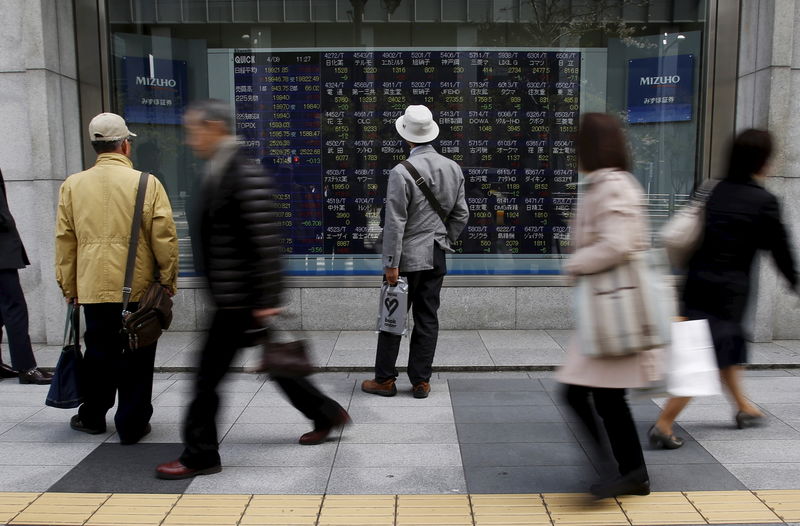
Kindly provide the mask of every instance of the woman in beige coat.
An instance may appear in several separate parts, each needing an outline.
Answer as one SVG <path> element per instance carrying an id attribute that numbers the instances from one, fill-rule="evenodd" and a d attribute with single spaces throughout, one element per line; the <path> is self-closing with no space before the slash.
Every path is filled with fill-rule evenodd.
<path id="1" fill-rule="evenodd" d="M 621 126 L 617 119 L 607 114 L 589 113 L 582 118 L 577 141 L 580 170 L 587 174 L 572 231 L 574 252 L 565 265 L 565 271 L 571 278 L 606 271 L 624 262 L 629 253 L 648 248 L 646 223 L 642 204 L 643 194 L 640 184 L 628 173 L 629 163 L 627 143 Z M 649 480 L 638 435 L 626 398 L 626 388 L 646 386 L 655 351 L 614 358 L 596 358 L 584 356 L 574 339 L 568 350 L 566 362 L 557 375 L 557 379 L 566 385 L 566 399 L 596 441 L 602 442 L 594 411 L 601 417 L 614 456 L 619 466 L 619 475 L 606 482 L 593 485 L 590 489 L 595 496 L 602 498 L 625 494 L 649 495 Z"/>

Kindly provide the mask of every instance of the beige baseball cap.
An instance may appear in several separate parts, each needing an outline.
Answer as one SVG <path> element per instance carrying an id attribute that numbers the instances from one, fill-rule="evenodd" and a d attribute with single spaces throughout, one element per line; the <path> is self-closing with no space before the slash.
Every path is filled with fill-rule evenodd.
<path id="1" fill-rule="evenodd" d="M 91 141 L 102 141 L 106 142 L 121 140 L 137 136 L 128 129 L 124 119 L 119 115 L 112 113 L 101 113 L 93 118 L 90 123 L 88 128 Z"/>

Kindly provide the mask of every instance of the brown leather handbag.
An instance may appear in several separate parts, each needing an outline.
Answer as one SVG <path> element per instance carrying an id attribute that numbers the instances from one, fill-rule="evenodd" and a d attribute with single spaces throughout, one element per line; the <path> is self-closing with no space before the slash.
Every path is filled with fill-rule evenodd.
<path id="1" fill-rule="evenodd" d="M 130 349 L 135 349 L 153 344 L 158 340 L 164 330 L 168 329 L 172 320 L 172 301 L 165 288 L 156 281 L 150 285 L 140 300 L 137 311 L 123 315 L 123 333 L 127 336 Z M 123 313 L 128 311 L 123 307 Z"/>
<path id="2" fill-rule="evenodd" d="M 275 342 L 266 343 L 263 349 L 261 363 L 259 367 L 260 372 L 267 372 L 273 376 L 284 377 L 301 377 L 310 375 L 313 371 L 313 367 L 307 349 L 305 340 L 297 340 L 295 341 L 281 343 Z"/>
<path id="3" fill-rule="evenodd" d="M 157 270 L 153 282 L 145 292 L 139 301 L 138 307 L 135 312 L 128 311 L 128 306 L 132 292 L 132 285 L 136 255 L 147 183 L 149 176 L 148 172 L 142 172 L 138 189 L 132 224 L 124 284 L 123 288 L 122 333 L 127 339 L 129 349 L 133 350 L 153 344 L 158 340 L 164 330 L 168 329 L 172 320 L 172 307 L 173 303 L 167 291 L 160 283 Z"/>
<path id="4" fill-rule="evenodd" d="M 254 368 L 254 372 L 265 372 L 276 377 L 304 377 L 313 373 L 314 367 L 308 349 L 306 340 L 300 339 L 284 342 L 278 342 L 271 336 L 272 331 L 266 328 L 260 328 L 248 332 L 255 337 L 257 342 L 262 346 L 262 353 L 260 363 Z"/>

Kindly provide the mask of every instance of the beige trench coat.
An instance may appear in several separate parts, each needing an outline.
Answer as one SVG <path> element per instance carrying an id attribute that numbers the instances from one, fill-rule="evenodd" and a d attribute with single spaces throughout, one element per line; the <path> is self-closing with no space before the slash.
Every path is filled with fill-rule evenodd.
<path id="1" fill-rule="evenodd" d="M 571 276 L 592 274 L 607 270 L 622 263 L 630 252 L 649 248 L 649 243 L 644 212 L 643 191 L 640 185 L 629 173 L 610 169 L 601 169 L 586 176 L 584 191 L 580 197 L 572 230 L 574 252 L 565 265 L 565 272 Z M 593 358 L 585 356 L 579 351 L 577 338 L 573 338 L 568 347 L 566 360 L 555 376 L 562 383 L 594 387 L 617 388 L 643 387 L 661 375 L 662 351 L 657 349 L 625 357 L 603 358 Z"/>
<path id="2" fill-rule="evenodd" d="M 61 186 L 56 220 L 56 278 L 65 298 L 78 297 L 80 304 L 121 303 L 131 227 L 140 175 L 126 156 L 116 153 L 103 153 L 98 156 L 95 167 L 69 176 Z M 159 268 L 161 284 L 175 293 L 178 273 L 178 241 L 170 203 L 163 186 L 152 174 L 148 181 L 143 211 L 142 228 L 137 248 L 131 301 L 137 302 L 153 280 L 155 264 Z"/>

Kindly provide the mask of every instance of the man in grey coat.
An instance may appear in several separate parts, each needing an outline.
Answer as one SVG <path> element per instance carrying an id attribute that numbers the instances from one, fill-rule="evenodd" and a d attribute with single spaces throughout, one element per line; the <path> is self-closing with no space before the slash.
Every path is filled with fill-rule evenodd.
<path id="1" fill-rule="evenodd" d="M 430 379 L 438 335 L 438 310 L 440 303 L 440 293 L 446 270 L 445 252 L 453 252 L 451 247 L 467 223 L 469 214 L 465 196 L 463 172 L 457 163 L 439 154 L 430 143 L 439 135 L 439 129 L 428 107 L 412 104 L 396 122 L 396 130 L 411 148 L 408 161 L 418 173 L 412 175 L 403 163 L 396 165 L 389 174 L 383 234 L 383 260 L 385 280 L 393 286 L 401 275 L 407 278 L 409 286 L 409 307 L 413 305 L 414 328 L 411 336 L 408 372 L 415 398 L 426 398 L 430 390 Z M 385 396 L 394 396 L 397 391 L 395 383 L 398 375 L 396 363 L 402 336 L 380 331 L 378 338 L 374 379 L 364 381 L 361 388 L 364 392 Z M 428 187 L 441 208 L 443 216 L 439 214 L 423 191 L 424 184 Z"/>

